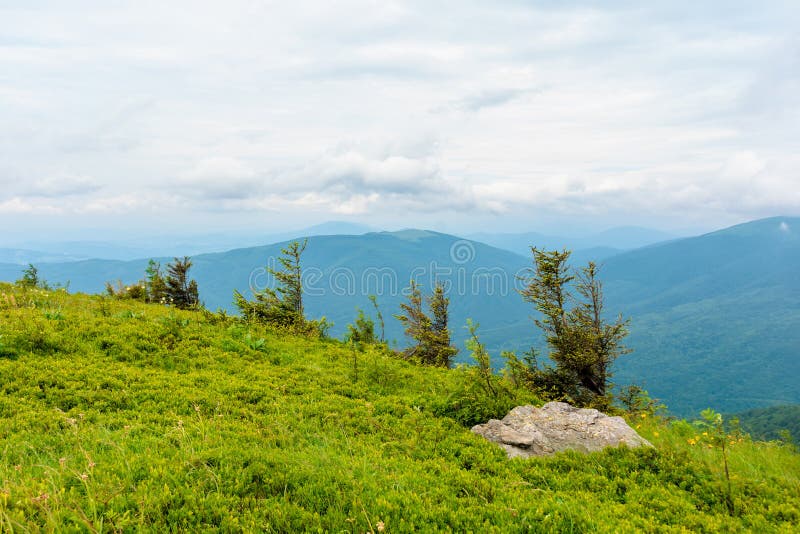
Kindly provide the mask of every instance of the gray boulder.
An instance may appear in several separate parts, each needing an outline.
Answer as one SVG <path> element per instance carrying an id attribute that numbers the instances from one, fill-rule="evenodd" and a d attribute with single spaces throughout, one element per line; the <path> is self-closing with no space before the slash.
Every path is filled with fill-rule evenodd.
<path id="1" fill-rule="evenodd" d="M 653 447 L 650 443 L 639 435 L 620 417 L 610 417 L 594 409 L 580 409 L 563 402 L 550 402 L 539 408 L 528 405 L 514 408 L 501 420 L 493 419 L 486 423 L 474 426 L 471 431 L 480 435 L 504 448 L 510 458 L 516 457 L 545 456 L 566 450 L 574 450 L 588 453 L 602 450 L 607 447 L 616 447 L 623 445 L 633 448 L 642 446 Z"/>

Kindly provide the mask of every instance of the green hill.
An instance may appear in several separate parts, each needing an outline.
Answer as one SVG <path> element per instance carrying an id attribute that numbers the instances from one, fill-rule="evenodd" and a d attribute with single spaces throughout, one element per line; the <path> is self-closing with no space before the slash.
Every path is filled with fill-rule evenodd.
<path id="1" fill-rule="evenodd" d="M 688 424 L 638 416 L 631 422 L 656 448 L 635 451 L 614 449 L 585 456 L 572 452 L 545 459 L 508 460 L 501 449 L 474 435 L 456 421 L 484 409 L 483 418 L 504 413 L 508 406 L 490 403 L 487 396 L 475 393 L 471 371 L 416 367 L 375 348 L 358 356 L 340 342 L 298 338 L 213 315 L 105 298 L 0 286 L 0 526 L 2 531 L 297 531 L 398 532 L 426 531 L 653 532 L 722 531 L 788 532 L 800 525 L 800 458 L 790 447 L 731 437 L 729 448 L 735 514 L 729 515 L 725 505 L 719 449 L 697 443 L 703 436 Z M 518 391 L 506 404 L 526 401 Z"/>
<path id="2" fill-rule="evenodd" d="M 760 439 L 784 439 L 782 432 L 788 431 L 791 438 L 795 443 L 800 442 L 800 405 L 785 405 L 749 410 L 735 415 L 739 420 L 743 429 Z"/>
<path id="3" fill-rule="evenodd" d="M 531 310 L 514 291 L 515 275 L 527 265 L 527 260 L 515 254 L 453 236 L 420 230 L 374 233 L 358 236 L 312 236 L 302 260 L 305 276 L 306 293 L 305 302 L 309 315 L 317 317 L 324 315 L 335 323 L 333 334 L 339 337 L 354 318 L 358 307 L 370 312 L 369 294 L 377 294 L 386 322 L 388 339 L 405 344 L 401 325 L 390 316 L 397 312 L 412 275 L 429 291 L 435 279 L 449 282 L 451 295 L 451 322 L 458 340 L 467 338 L 463 326 L 468 316 L 481 323 L 487 344 L 495 350 L 528 347 L 531 341 L 525 337 L 532 331 L 529 315 Z M 233 311 L 233 289 L 244 291 L 249 287 L 262 287 L 270 282 L 264 271 L 265 265 L 274 263 L 285 243 L 194 256 L 191 275 L 198 280 L 201 300 L 212 310 L 220 307 Z M 69 283 L 70 290 L 97 293 L 103 291 L 105 281 L 121 280 L 128 284 L 142 278 L 147 261 L 90 260 L 81 262 L 38 265 L 42 277 L 52 282 Z M 0 266 L 0 280 L 14 280 L 20 277 L 21 266 Z M 163 265 L 172 258 L 160 258 Z"/>

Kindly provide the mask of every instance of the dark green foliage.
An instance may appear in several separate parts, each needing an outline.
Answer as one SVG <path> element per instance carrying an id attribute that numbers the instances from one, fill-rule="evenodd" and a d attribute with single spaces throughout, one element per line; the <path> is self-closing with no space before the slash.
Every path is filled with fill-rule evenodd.
<path id="1" fill-rule="evenodd" d="M 24 269 L 22 278 L 17 281 L 17 284 L 29 288 L 34 288 L 49 289 L 47 282 L 40 278 L 38 269 L 32 264 L 28 264 L 28 267 Z"/>
<path id="2" fill-rule="evenodd" d="M 520 292 L 523 298 L 534 305 L 541 315 L 534 323 L 544 332 L 546 341 L 550 349 L 549 358 L 556 363 L 556 368 L 537 368 L 534 352 L 527 361 L 528 370 L 514 357 L 509 358 L 511 366 L 519 377 L 546 394 L 578 404 L 607 408 L 611 400 L 608 391 L 612 363 L 620 355 L 629 352 L 621 343 L 627 333 L 627 323 L 620 315 L 613 324 L 605 321 L 604 314 L 604 300 L 601 282 L 597 279 L 598 267 L 592 262 L 573 275 L 568 264 L 570 251 L 545 251 L 532 247 L 534 266 L 524 288 Z"/>
<path id="3" fill-rule="evenodd" d="M 234 303 L 246 320 L 269 324 L 284 328 L 302 328 L 306 322 L 303 310 L 302 270 L 300 260 L 307 244 L 307 239 L 301 244 L 296 241 L 281 249 L 282 254 L 278 259 L 282 269 L 268 268 L 268 272 L 276 279 L 276 288 L 265 288 L 260 291 L 254 291 L 254 301 L 248 301 L 238 290 L 234 291 Z"/>
<path id="4" fill-rule="evenodd" d="M 146 296 L 148 302 L 166 304 L 168 297 L 168 290 L 161 267 L 160 263 L 150 258 L 145 272 Z"/>
<path id="5" fill-rule="evenodd" d="M 451 345 L 448 323 L 448 312 L 449 300 L 445 295 L 443 286 L 439 282 L 435 285 L 433 294 L 428 299 L 429 316 L 423 309 L 423 297 L 419 287 L 413 279 L 409 289 L 408 301 L 400 305 L 403 313 L 395 316 L 404 326 L 406 336 L 415 343 L 404 352 L 406 357 L 427 365 L 449 368 L 458 349 Z"/>
<path id="6" fill-rule="evenodd" d="M 173 263 L 167 265 L 165 284 L 165 296 L 169 304 L 173 305 L 180 309 L 189 309 L 196 308 L 199 304 L 199 299 L 197 281 L 189 279 L 188 272 L 192 266 L 192 262 L 189 257 L 184 257 L 183 259 L 175 258 Z M 148 267 L 152 267 L 151 263 Z"/>
<path id="7" fill-rule="evenodd" d="M 742 429 L 759 439 L 776 440 L 790 440 L 800 445 L 800 405 L 785 405 L 766 408 L 762 408 L 745 411 L 734 416 L 739 419 Z"/>

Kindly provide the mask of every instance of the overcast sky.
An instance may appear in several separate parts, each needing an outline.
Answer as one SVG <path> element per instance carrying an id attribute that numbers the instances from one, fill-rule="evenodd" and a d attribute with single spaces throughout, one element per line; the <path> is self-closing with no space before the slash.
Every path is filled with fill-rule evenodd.
<path id="1" fill-rule="evenodd" d="M 800 5 L 795 1 L 536 2 L 528 1 L 391 2 L 133 1 L 0 1 L 0 224 L 13 233 L 61 233 L 96 227 L 101 234 L 125 226 L 144 232 L 172 227 L 188 231 L 251 229 L 274 231 L 335 219 L 361 222 L 380 227 L 431 227 L 448 231 L 598 229 L 627 223 L 676 231 L 717 227 L 769 215 L 800 215 Z"/>

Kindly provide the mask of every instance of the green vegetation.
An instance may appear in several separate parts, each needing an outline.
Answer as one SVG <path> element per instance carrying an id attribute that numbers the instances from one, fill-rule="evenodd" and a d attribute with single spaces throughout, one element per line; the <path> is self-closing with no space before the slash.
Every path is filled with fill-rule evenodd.
<path id="1" fill-rule="evenodd" d="M 233 293 L 234 303 L 244 319 L 248 322 L 292 330 L 296 333 L 312 333 L 324 337 L 331 326 L 324 317 L 316 322 L 307 320 L 304 313 L 301 256 L 307 245 L 307 239 L 301 244 L 296 240 L 281 250 L 282 256 L 277 259 L 282 268 L 278 270 L 268 267 L 267 272 L 274 277 L 277 283 L 277 288 L 267 287 L 261 290 L 253 290 L 254 300 L 248 300 L 236 289 Z"/>
<path id="2" fill-rule="evenodd" d="M 741 428 L 757 438 L 769 440 L 790 439 L 800 446 L 800 405 L 787 405 L 749 410 L 735 415 L 740 422 Z"/>
<path id="3" fill-rule="evenodd" d="M 48 289 L 47 283 L 40 278 L 38 270 L 33 264 L 28 264 L 28 267 L 24 269 L 22 278 L 17 281 L 17 284 L 29 288 L 37 288 Z"/>
<path id="4" fill-rule="evenodd" d="M 760 407 L 800 403 L 796 377 L 800 375 L 800 360 L 796 357 L 800 339 L 800 231 L 800 218 L 781 217 L 756 221 L 707 235 L 673 241 L 615 255 L 603 260 L 602 271 L 607 309 L 632 318 L 626 343 L 636 356 L 618 358 L 613 365 L 614 379 L 619 384 L 637 383 L 668 404 L 673 413 L 690 418 L 709 405 L 727 414 Z M 369 294 L 378 294 L 386 320 L 385 340 L 403 345 L 403 326 L 391 317 L 405 300 L 400 289 L 420 266 L 436 265 L 454 274 L 438 278 L 457 287 L 459 278 L 467 281 L 449 308 L 453 344 L 461 349 L 469 335 L 461 327 L 469 317 L 481 324 L 481 338 L 498 364 L 500 351 L 546 350 L 546 341 L 533 337 L 530 320 L 531 307 L 514 292 L 514 274 L 531 263 L 529 258 L 474 242 L 471 262 L 455 263 L 449 251 L 461 238 L 432 232 L 413 231 L 372 233 L 358 236 L 312 236 L 303 258 L 305 269 L 319 269 L 314 293 L 307 294 L 303 304 L 308 318 L 326 317 L 335 324 L 330 334 L 342 338 L 356 308 L 370 309 Z M 237 311 L 231 300 L 232 290 L 248 288 L 252 273 L 264 265 L 265 258 L 278 258 L 286 243 L 193 256 L 192 272 L 207 308 Z M 39 276 L 53 283 L 71 281 L 70 290 L 94 293 L 102 291 L 104 280 L 139 280 L 147 266 L 147 259 L 129 262 L 94 260 L 66 263 L 39 263 Z M 0 264 L 0 280 L 20 279 L 21 266 Z M 559 248 L 559 243 L 528 236 L 526 244 Z M 575 252 L 570 258 L 575 266 L 600 256 L 578 257 Z M 464 351 L 454 358 L 454 363 L 470 360 Z M 419 281 L 428 289 L 434 285 L 427 278 Z M 171 258 L 156 259 L 164 266 Z M 782 222 L 793 231 L 781 231 Z M 341 276 L 346 265 L 348 276 Z"/>
<path id="5" fill-rule="evenodd" d="M 181 259 L 176 257 L 173 262 L 168 264 L 166 274 L 162 271 L 160 263 L 150 259 L 144 273 L 145 278 L 133 284 L 126 285 L 120 280 L 114 285 L 110 282 L 106 282 L 105 291 L 108 296 L 118 299 L 138 300 L 144 302 L 164 304 L 174 306 L 180 309 L 193 309 L 200 306 L 198 286 L 196 280 L 189 280 L 188 272 L 192 266 L 192 261 L 188 256 Z"/>
<path id="6" fill-rule="evenodd" d="M 357 377 L 352 374 L 352 348 L 338 341 L 294 336 L 267 326 L 201 310 L 183 310 L 141 302 L 0 284 L 0 531 L 288 531 L 385 532 L 434 531 L 648 532 L 719 531 L 790 532 L 800 525 L 800 455 L 780 442 L 755 442 L 744 436 L 725 436 L 731 487 L 726 489 L 720 448 L 703 441 L 705 430 L 684 421 L 670 422 L 643 410 L 628 419 L 656 448 L 641 450 L 613 449 L 590 455 L 567 453 L 544 459 L 508 460 L 500 448 L 468 431 L 477 408 L 483 418 L 502 416 L 512 405 L 537 400 L 506 377 L 487 374 L 496 397 L 486 391 L 476 366 L 447 369 L 410 364 L 377 345 L 365 345 Z M 731 515 L 726 495 L 735 504 Z"/>
<path id="7" fill-rule="evenodd" d="M 564 399 L 572 404 L 607 409 L 611 402 L 610 388 L 611 366 L 619 355 L 630 352 L 621 344 L 627 333 L 628 322 L 619 317 L 613 324 L 605 321 L 603 287 L 598 278 L 598 267 L 592 262 L 575 273 L 568 264 L 570 251 L 545 251 L 532 247 L 534 267 L 520 293 L 525 300 L 533 304 L 541 316 L 533 321 L 543 332 L 550 350 L 548 358 L 556 364 L 555 368 L 537 365 L 533 349 L 525 365 L 512 353 L 505 354 L 518 379 L 534 389 L 557 399 Z"/>
<path id="8" fill-rule="evenodd" d="M 452 360 L 459 350 L 451 345 L 451 334 L 448 326 L 449 318 L 449 299 L 445 295 L 443 284 L 437 282 L 434 287 L 434 292 L 427 299 L 429 314 L 423 310 L 423 299 L 421 291 L 416 282 L 412 278 L 409 290 L 408 302 L 400 303 L 402 313 L 394 317 L 404 326 L 406 336 L 414 342 L 404 353 L 405 357 L 423 364 L 448 368 L 452 366 Z"/>

